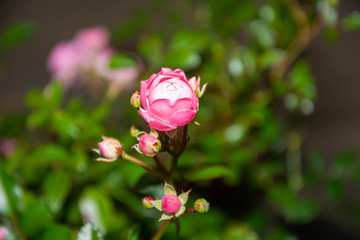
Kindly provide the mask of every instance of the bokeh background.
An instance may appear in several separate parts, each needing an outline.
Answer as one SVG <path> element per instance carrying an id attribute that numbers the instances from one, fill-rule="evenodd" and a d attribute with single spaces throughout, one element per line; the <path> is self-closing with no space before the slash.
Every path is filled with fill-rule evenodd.
<path id="1" fill-rule="evenodd" d="M 0 114 L 3 116 L 21 111 L 28 111 L 24 100 L 27 90 L 36 87 L 43 88 L 49 81 L 51 76 L 46 67 L 47 58 L 51 50 L 59 41 L 70 39 L 80 29 L 92 26 L 102 25 L 111 29 L 115 36 L 112 40 L 113 46 L 120 50 L 124 49 L 136 52 L 138 33 L 130 34 L 121 40 L 121 35 L 116 35 L 116 30 L 125 23 L 138 19 L 147 14 L 152 18 L 153 28 L 158 28 L 167 24 L 166 9 L 179 9 L 179 11 L 193 10 L 190 4 L 186 4 L 179 1 L 146 1 L 142 0 L 124 1 L 109 0 L 105 1 L 88 0 L 80 1 L 56 1 L 34 0 L 30 1 L 12 0 L 1 0 L 0 5 L 0 33 L 13 22 L 28 21 L 33 23 L 36 29 L 34 34 L 28 41 L 13 49 L 3 52 L 0 80 Z M 326 34 L 324 29 L 310 44 L 301 57 L 308 58 L 316 83 L 318 96 L 314 103 L 314 112 L 306 117 L 300 116 L 298 126 L 304 138 L 301 154 L 304 159 L 309 159 L 312 154 L 320 153 L 328 166 L 343 152 L 360 156 L 360 73 L 359 69 L 360 55 L 360 31 L 341 31 L 336 41 L 331 42 L 326 40 Z M 322 186 L 301 193 L 320 202 L 321 212 L 316 220 L 310 224 L 294 227 L 294 232 L 306 232 L 304 239 L 360 239 L 360 208 L 354 209 L 347 207 L 348 202 L 354 204 L 360 200 L 358 182 L 350 181 L 345 184 L 344 190 L 346 197 L 343 201 L 330 202 L 320 194 Z M 360 9 L 360 2 L 356 0 L 340 1 L 338 9 L 340 18 Z M 324 238 L 325 231 L 333 228 L 341 233 Z M 353 218 L 353 212 L 357 210 L 357 219 Z M 136 28 L 136 24 L 128 28 L 129 33 L 132 27 Z M 158 12 L 160 5 L 166 6 Z M 266 3 L 272 1 L 257 1 Z"/>

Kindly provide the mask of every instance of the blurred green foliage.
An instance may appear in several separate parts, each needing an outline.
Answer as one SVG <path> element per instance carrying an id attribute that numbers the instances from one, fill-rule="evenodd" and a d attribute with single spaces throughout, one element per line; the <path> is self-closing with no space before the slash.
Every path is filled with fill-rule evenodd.
<path id="1" fill-rule="evenodd" d="M 321 210 L 321 204 L 315 199 L 306 198 L 303 192 L 314 187 L 323 187 L 326 198 L 330 201 L 342 201 L 346 183 L 360 179 L 360 169 L 352 152 L 343 152 L 327 167 L 321 153 L 317 152 L 304 156 L 302 152 L 303 132 L 298 121 L 313 112 L 317 94 L 315 78 L 312 74 L 310 64 L 302 54 L 310 42 L 323 29 L 338 32 L 337 1 L 323 0 L 314 1 L 278 0 L 266 1 L 206 0 L 200 1 L 153 1 L 151 11 L 139 11 L 134 17 L 114 28 L 112 41 L 118 45 L 131 39 L 136 41 L 135 49 L 146 65 L 145 79 L 163 67 L 180 68 L 186 71 L 188 77 L 201 76 L 202 83 L 209 82 L 206 93 L 200 101 L 200 109 L 196 117 L 201 126 L 189 125 L 190 143 L 180 159 L 174 181 L 186 189 L 193 188 L 190 198 L 205 197 L 212 206 L 206 215 L 186 214 L 179 219 L 181 226 L 180 236 L 176 236 L 175 226 L 170 226 L 163 239 L 232 239 L 249 240 L 296 239 L 288 225 L 309 223 Z M 121 160 L 111 163 L 94 162 L 95 154 L 91 150 L 100 139 L 100 134 L 116 137 L 124 144 L 124 149 L 130 149 L 136 140 L 130 137 L 128 130 L 132 124 L 145 125 L 141 118 L 129 104 L 131 93 L 125 92 L 117 99 L 98 98 L 91 100 L 77 96 L 69 97 L 57 82 L 51 82 L 42 90 L 30 90 L 25 99 L 30 109 L 23 121 L 24 114 L 0 116 L 0 140 L 16 139 L 16 150 L 8 155 L 2 154 L 0 160 L 0 225 L 6 226 L 11 232 L 9 239 L 76 239 L 80 240 L 99 239 L 149 239 L 160 226 L 157 220 L 160 214 L 155 210 L 145 211 L 140 200 L 146 195 L 161 196 L 163 183 L 148 174 L 141 167 Z M 0 50 L 15 46 L 28 39 L 34 31 L 33 23 L 23 22 L 9 27 L 0 37 Z M 342 26 L 347 30 L 359 29 L 359 14 L 356 12 L 342 19 Z M 133 62 L 125 55 L 116 55 L 111 62 L 112 67 L 132 66 Z M 152 160 L 142 159 L 150 164 Z"/>

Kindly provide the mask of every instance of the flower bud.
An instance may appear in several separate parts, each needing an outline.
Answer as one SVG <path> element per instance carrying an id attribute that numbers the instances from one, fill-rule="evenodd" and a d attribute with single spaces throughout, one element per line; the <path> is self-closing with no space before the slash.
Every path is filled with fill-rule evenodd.
<path id="1" fill-rule="evenodd" d="M 133 148 L 134 148 L 140 153 L 145 155 L 146 156 L 154 156 L 161 148 L 161 142 L 152 134 L 148 134 L 145 132 L 140 132 L 137 136 L 138 141 L 139 139 L 139 144 L 134 145 Z"/>
<path id="2" fill-rule="evenodd" d="M 140 134 L 140 130 L 138 129 L 133 125 L 130 127 L 130 132 L 131 136 L 136 137 L 139 132 Z"/>
<path id="3" fill-rule="evenodd" d="M 164 196 L 161 202 L 161 206 L 164 213 L 169 214 L 169 215 L 174 214 L 181 208 L 182 204 L 179 198 L 174 194 L 168 194 Z"/>
<path id="4" fill-rule="evenodd" d="M 208 201 L 207 201 L 203 198 L 201 199 L 197 199 L 194 204 L 194 210 L 199 213 L 204 213 L 208 212 L 210 205 Z"/>
<path id="5" fill-rule="evenodd" d="M 99 149 L 94 149 L 92 150 L 98 153 L 98 154 L 103 156 L 105 158 L 98 158 L 95 160 L 99 161 L 110 162 L 114 161 L 119 157 L 121 156 L 122 152 L 122 146 L 120 142 L 116 139 L 111 137 L 102 136 L 103 140 L 102 142 L 98 143 L 99 147 Z"/>
<path id="6" fill-rule="evenodd" d="M 152 209 L 153 207 L 152 203 L 150 202 L 154 199 L 152 197 L 148 196 L 147 196 L 142 199 L 142 203 L 145 209 Z"/>
<path id="7" fill-rule="evenodd" d="M 135 108 L 139 108 L 141 104 L 140 99 L 140 93 L 136 90 L 132 95 L 130 100 L 130 104 Z"/>

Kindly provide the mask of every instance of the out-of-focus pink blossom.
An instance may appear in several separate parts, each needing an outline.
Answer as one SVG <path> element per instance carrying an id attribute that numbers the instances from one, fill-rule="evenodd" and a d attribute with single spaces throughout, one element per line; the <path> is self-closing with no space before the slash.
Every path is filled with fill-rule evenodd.
<path id="1" fill-rule="evenodd" d="M 10 235 L 9 234 L 9 230 L 5 227 L 0 227 L 0 240 L 5 240 L 6 236 Z"/>
<path id="2" fill-rule="evenodd" d="M 74 42 L 77 46 L 77 47 L 81 48 L 85 51 L 97 51 L 101 50 L 107 46 L 108 45 L 109 37 L 108 31 L 105 28 L 101 27 L 95 27 L 91 28 L 88 28 L 81 30 L 77 33 L 75 37 Z"/>
<path id="3" fill-rule="evenodd" d="M 72 42 L 62 42 L 55 46 L 55 47 L 50 54 L 48 61 L 48 68 L 53 74 L 55 78 L 61 80 L 65 86 L 70 86 L 75 80 L 78 76 L 80 71 L 81 65 L 81 50 Z"/>
<path id="4" fill-rule="evenodd" d="M 138 66 L 119 68 L 111 68 L 109 67 L 111 59 L 115 53 L 115 51 L 109 48 L 108 48 L 99 53 L 95 57 L 94 63 L 94 67 L 96 71 L 101 77 L 107 81 L 112 85 L 111 87 L 121 88 L 122 89 L 127 87 L 131 87 L 133 84 L 135 79 L 139 76 L 140 72 Z"/>
<path id="5" fill-rule="evenodd" d="M 140 98 L 142 107 L 139 108 L 140 113 L 143 117 L 150 125 L 153 128 L 160 131 L 169 131 L 177 128 L 177 127 L 186 125 L 193 119 L 198 110 L 199 105 L 195 90 L 197 86 L 194 82 L 194 88 L 189 83 L 189 81 L 186 77 L 184 72 L 180 69 L 173 70 L 168 68 L 162 68 L 161 72 L 154 74 L 146 81 L 141 81 Z"/>
<path id="6" fill-rule="evenodd" d="M 111 96 L 115 96 L 122 90 L 128 88 L 128 89 L 132 88 L 134 81 L 138 76 L 140 71 L 138 66 L 119 68 L 110 68 L 110 62 L 115 53 L 115 52 L 112 48 L 108 46 L 109 42 L 109 35 L 107 30 L 102 27 L 93 27 L 80 30 L 72 40 L 67 42 L 62 42 L 55 46 L 48 59 L 48 69 L 53 75 L 53 77 L 61 82 L 67 87 L 71 86 L 73 83 L 81 81 L 82 84 L 89 85 L 93 88 L 103 85 L 102 82 L 106 83 L 108 87 L 108 94 Z"/>
<path id="7" fill-rule="evenodd" d="M 17 143 L 16 139 L 12 138 L 5 138 L 0 141 L 0 155 L 2 155 L 6 157 L 10 156 L 15 150 L 16 148 Z"/>

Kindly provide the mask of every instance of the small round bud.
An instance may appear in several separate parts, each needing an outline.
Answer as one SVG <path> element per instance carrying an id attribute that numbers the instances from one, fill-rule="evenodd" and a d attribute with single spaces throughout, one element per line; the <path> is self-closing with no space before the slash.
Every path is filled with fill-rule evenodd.
<path id="1" fill-rule="evenodd" d="M 202 198 L 203 199 L 197 199 L 194 204 L 194 210 L 199 213 L 204 213 L 208 212 L 210 206 L 209 202 Z"/>
<path id="2" fill-rule="evenodd" d="M 150 202 L 154 199 L 152 197 L 148 196 L 147 196 L 142 199 L 142 203 L 145 209 L 152 209 L 153 207 L 152 203 Z"/>
<path id="3" fill-rule="evenodd" d="M 159 140 L 154 136 L 150 134 L 144 134 L 140 137 L 139 142 L 139 147 L 141 152 L 146 155 L 153 155 L 160 150 L 161 146 L 161 144 Z"/>
<path id="4" fill-rule="evenodd" d="M 136 90 L 132 95 L 130 100 L 130 104 L 135 108 L 139 108 L 141 104 L 140 99 L 140 93 Z"/>
<path id="5" fill-rule="evenodd" d="M 138 133 L 142 132 L 133 125 L 130 127 L 130 132 L 131 136 L 136 137 Z"/>
<path id="6" fill-rule="evenodd" d="M 163 212 L 170 215 L 174 214 L 180 209 L 182 205 L 180 199 L 174 194 L 168 194 L 163 197 L 161 204 Z"/>

